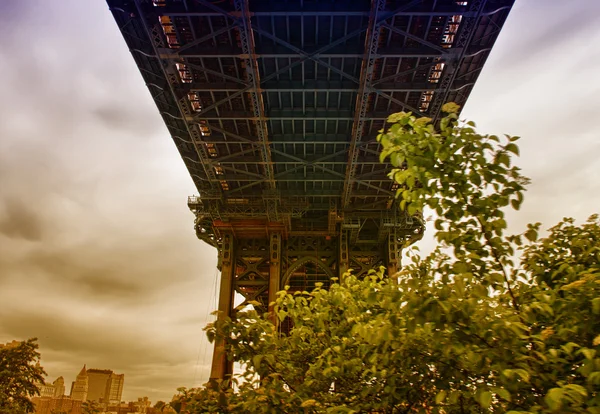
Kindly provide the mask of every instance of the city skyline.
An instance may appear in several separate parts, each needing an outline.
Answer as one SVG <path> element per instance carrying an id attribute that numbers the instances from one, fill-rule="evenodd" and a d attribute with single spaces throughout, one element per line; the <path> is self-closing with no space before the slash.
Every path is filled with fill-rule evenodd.
<path id="1" fill-rule="evenodd" d="M 202 331 L 216 305 L 216 251 L 196 239 L 185 198 L 196 191 L 104 2 L 9 0 L 0 4 L 0 12 L 11 16 L 0 29 L 0 72 L 4 99 L 0 104 L 0 296 L 0 343 L 38 336 L 43 365 L 51 378 L 80 371 L 83 360 L 90 366 L 108 366 L 128 376 L 122 399 L 129 401 L 146 394 L 152 401 L 169 401 L 179 386 L 198 386 L 208 379 L 211 350 Z M 541 221 L 546 229 L 565 216 L 574 216 L 580 224 L 600 206 L 600 130 L 594 117 L 600 84 L 595 74 L 600 70 L 600 56 L 593 51 L 600 40 L 600 3 L 530 0 L 517 1 L 462 114 L 476 122 L 482 132 L 519 135 L 522 158 L 516 161 L 533 181 L 520 212 L 509 214 L 512 232 L 523 231 L 526 222 Z M 434 244 L 427 232 L 421 248 L 426 251 Z M 64 377 L 68 388 L 75 377 Z"/>
<path id="2" fill-rule="evenodd" d="M 65 380 L 62 374 L 51 383 L 49 382 L 50 376 L 47 376 L 43 384 L 39 384 L 40 392 L 39 397 L 55 397 L 68 396 L 75 400 L 86 401 L 93 401 L 114 404 L 122 403 L 122 395 L 124 387 L 124 378 L 125 374 L 117 374 L 112 370 L 108 369 L 88 368 L 85 363 L 71 384 L 68 394 Z"/>

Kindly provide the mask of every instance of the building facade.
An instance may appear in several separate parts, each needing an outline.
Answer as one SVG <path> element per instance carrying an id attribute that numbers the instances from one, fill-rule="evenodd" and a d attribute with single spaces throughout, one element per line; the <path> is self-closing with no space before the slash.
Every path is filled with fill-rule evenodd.
<path id="1" fill-rule="evenodd" d="M 56 379 L 52 384 L 46 383 L 41 383 L 37 384 L 39 389 L 40 393 L 39 397 L 44 397 L 51 398 L 63 396 L 65 392 L 64 380 L 62 376 Z"/>
<path id="2" fill-rule="evenodd" d="M 109 387 L 109 383 L 112 372 L 111 370 L 90 369 L 87 370 L 88 380 L 88 391 L 87 400 L 91 401 L 102 402 L 102 403 L 107 402 L 107 391 Z"/>
<path id="3" fill-rule="evenodd" d="M 87 400 L 101 403 L 112 404 L 117 404 L 121 402 L 124 382 L 124 374 L 117 374 L 112 371 L 113 370 L 87 369 L 88 387 Z"/>
<path id="4" fill-rule="evenodd" d="M 107 387 L 107 399 L 110 404 L 115 404 L 121 402 L 124 383 L 124 374 L 116 374 L 111 372 L 110 378 Z"/>
<path id="5" fill-rule="evenodd" d="M 70 397 L 65 395 L 58 397 L 33 397 L 32 400 L 35 406 L 35 414 L 52 414 L 57 413 L 78 414 L 82 414 L 82 401 L 78 400 L 74 400 Z"/>
<path id="6" fill-rule="evenodd" d="M 86 366 L 85 364 L 82 369 L 75 379 L 77 380 L 73 383 L 71 391 L 71 398 L 74 400 L 83 401 L 87 401 L 88 387 L 88 378 Z"/>
<path id="7" fill-rule="evenodd" d="M 54 389 L 54 393 L 53 397 L 60 397 L 65 395 L 65 387 L 64 378 L 60 375 L 53 383 Z"/>

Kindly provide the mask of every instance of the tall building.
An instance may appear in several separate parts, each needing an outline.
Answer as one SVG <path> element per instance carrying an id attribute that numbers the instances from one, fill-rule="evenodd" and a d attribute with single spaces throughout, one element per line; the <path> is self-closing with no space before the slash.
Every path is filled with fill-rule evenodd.
<path id="1" fill-rule="evenodd" d="M 88 384 L 87 400 L 113 404 L 121 402 L 124 380 L 124 374 L 115 374 L 112 370 L 87 369 Z"/>
<path id="2" fill-rule="evenodd" d="M 56 397 L 60 397 L 64 395 L 65 395 L 65 388 L 64 379 L 61 375 L 53 383 L 54 388 L 54 392 L 53 396 Z"/>
<path id="3" fill-rule="evenodd" d="M 88 380 L 88 391 L 87 400 L 90 401 L 103 402 L 107 402 L 107 391 L 112 372 L 111 370 L 89 369 L 87 370 Z"/>
<path id="4" fill-rule="evenodd" d="M 107 388 L 107 398 L 109 403 L 117 403 L 121 401 L 124 383 L 124 374 L 119 374 L 111 373 L 109 384 Z"/>
<path id="5" fill-rule="evenodd" d="M 74 400 L 83 401 L 87 401 L 88 385 L 88 377 L 86 368 L 85 364 L 82 369 L 75 379 L 77 380 L 73 383 L 71 391 L 71 398 Z"/>

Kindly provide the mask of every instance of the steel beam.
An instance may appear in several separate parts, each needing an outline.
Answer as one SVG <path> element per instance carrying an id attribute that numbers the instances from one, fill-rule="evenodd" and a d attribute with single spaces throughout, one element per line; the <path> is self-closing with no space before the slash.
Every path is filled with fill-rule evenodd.
<path id="1" fill-rule="evenodd" d="M 367 47 L 362 66 L 357 98 L 356 103 L 353 128 L 349 151 L 348 164 L 346 168 L 345 181 L 342 196 L 342 207 L 347 208 L 350 201 L 356 166 L 358 159 L 358 144 L 362 137 L 365 119 L 368 107 L 368 100 L 376 59 L 375 55 L 377 52 L 381 30 L 383 22 L 378 21 L 379 14 L 384 11 L 386 0 L 372 0 L 372 6 L 369 27 L 367 31 Z"/>
<path id="2" fill-rule="evenodd" d="M 323 92 L 343 92 L 352 93 L 356 92 L 356 85 L 349 85 L 344 82 L 315 82 L 307 81 L 304 86 L 301 81 L 275 81 L 271 82 L 264 82 L 260 89 L 264 93 L 275 92 L 300 92 L 304 93 Z M 233 82 L 211 83 L 201 83 L 195 82 L 181 85 L 179 89 L 185 92 L 201 91 L 204 92 L 235 92 L 246 91 Z M 437 89 L 436 84 L 428 83 L 412 83 L 378 83 L 378 87 L 371 91 L 402 92 L 419 92 Z"/>
<path id="3" fill-rule="evenodd" d="M 387 23 L 383 23 L 382 26 L 396 33 L 416 41 L 420 43 L 428 48 L 436 51 L 443 55 L 448 53 L 448 50 L 443 48 L 428 41 L 418 36 L 412 34 L 397 27 L 391 25 Z M 427 30 L 426 35 L 429 34 Z"/>
<path id="4" fill-rule="evenodd" d="M 469 10 L 474 16 L 465 18 L 461 23 L 456 43 L 453 47 L 458 51 L 452 64 L 446 66 L 440 84 L 440 91 L 434 93 L 433 100 L 429 109 L 430 117 L 434 119 L 439 119 L 442 105 L 446 102 L 452 85 L 457 75 L 462 62 L 464 60 L 468 46 L 477 28 L 478 23 L 483 13 L 487 0 L 471 0 L 469 3 Z"/>
<path id="5" fill-rule="evenodd" d="M 261 155 L 263 160 L 267 185 L 272 189 L 276 188 L 268 138 L 268 135 L 265 118 L 264 105 L 259 87 L 260 85 L 260 78 L 255 55 L 255 49 L 253 37 L 251 29 L 250 15 L 248 5 L 248 0 L 236 0 L 234 1 L 236 11 L 241 14 L 239 33 L 243 52 L 248 56 L 246 60 L 246 72 L 249 82 L 252 88 L 249 92 L 252 107 L 254 115 L 257 119 L 255 122 L 258 140 L 261 144 Z"/>
<path id="6" fill-rule="evenodd" d="M 140 22 L 152 48 L 162 72 L 164 81 L 166 82 L 174 100 L 177 104 L 180 115 L 186 112 L 181 105 L 182 105 L 176 94 L 172 84 L 168 81 L 169 77 L 166 71 L 162 61 L 158 58 L 157 45 L 152 41 L 153 37 L 144 13 L 143 12 L 138 0 L 133 0 L 138 13 Z M 209 159 L 208 155 L 203 147 L 192 140 L 196 154 L 201 161 L 205 161 Z M 207 168 L 204 164 L 203 166 L 204 172 L 209 180 L 214 178 L 214 173 L 211 168 Z M 192 130 L 188 124 L 186 123 L 187 132 L 190 137 L 198 136 L 197 132 Z M 211 185 L 211 189 L 215 190 L 215 187 Z"/>
<path id="7" fill-rule="evenodd" d="M 337 53 L 320 54 L 308 52 L 302 53 L 260 53 L 256 55 L 256 59 L 296 59 L 301 58 L 304 60 L 310 60 L 331 59 L 351 58 L 358 59 L 364 57 L 364 54 L 360 53 L 343 52 Z M 172 53 L 168 50 L 162 51 L 159 57 L 163 59 L 179 60 L 193 58 L 226 58 L 245 59 L 246 55 L 242 53 L 228 53 L 222 50 L 215 49 L 213 50 L 199 51 L 182 54 L 176 53 Z M 445 55 L 441 53 L 434 53 L 429 50 L 417 51 L 413 51 L 407 50 L 406 53 L 398 49 L 391 49 L 379 52 L 376 56 L 379 58 L 437 58 Z"/>

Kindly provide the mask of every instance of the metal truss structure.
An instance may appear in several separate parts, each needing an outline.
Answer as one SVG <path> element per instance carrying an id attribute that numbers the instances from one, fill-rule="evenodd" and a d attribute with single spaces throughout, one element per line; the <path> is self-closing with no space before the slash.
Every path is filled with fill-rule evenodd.
<path id="1" fill-rule="evenodd" d="M 198 237 L 219 250 L 219 267 L 222 271 L 220 309 L 226 314 L 233 313 L 233 291 L 268 308 L 276 291 L 285 286 L 304 291 L 318 282 L 327 283 L 351 267 L 361 273 L 374 266 L 386 265 L 391 275 L 397 270 L 401 246 L 420 238 L 425 228 L 421 217 L 408 217 L 393 199 L 397 187 L 387 176 L 388 166 L 378 162 L 377 132 L 385 127 L 388 115 L 404 110 L 438 119 L 443 102 L 453 101 L 463 105 L 473 87 L 515 0 L 128 0 L 106 0 L 200 195 L 188 199 Z M 223 378 L 230 371 L 221 344 L 216 345 L 211 378 Z"/>

